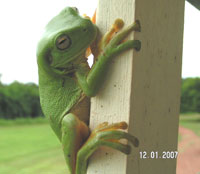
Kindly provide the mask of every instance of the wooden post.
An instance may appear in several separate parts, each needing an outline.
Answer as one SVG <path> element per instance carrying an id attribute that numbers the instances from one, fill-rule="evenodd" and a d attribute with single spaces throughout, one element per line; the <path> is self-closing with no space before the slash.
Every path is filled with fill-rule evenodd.
<path id="1" fill-rule="evenodd" d="M 130 35 L 129 39 L 139 39 L 142 43 L 142 50 L 138 52 L 131 50 L 117 57 L 113 61 L 103 88 L 96 98 L 92 98 L 90 128 L 95 128 L 98 124 L 106 121 L 110 122 L 127 121 L 129 124 L 128 132 L 139 138 L 140 144 L 139 148 L 133 148 L 131 155 L 127 156 L 119 152 L 104 147 L 98 150 L 91 158 L 89 162 L 88 174 L 153 174 L 157 173 L 168 174 L 175 174 L 176 168 L 176 159 L 172 156 L 168 159 L 162 159 L 164 152 L 173 152 L 177 150 L 178 122 L 180 98 L 181 74 L 181 63 L 183 35 L 184 11 L 184 0 L 170 0 L 166 1 L 160 0 L 153 0 L 149 1 L 139 0 L 99 0 L 99 5 L 97 11 L 97 25 L 102 33 L 106 32 L 116 18 L 122 18 L 127 26 L 137 19 L 141 22 L 141 32 L 135 32 Z M 140 152 L 147 153 L 146 159 L 141 159 Z M 152 157 L 157 153 L 159 155 L 157 159 Z"/>

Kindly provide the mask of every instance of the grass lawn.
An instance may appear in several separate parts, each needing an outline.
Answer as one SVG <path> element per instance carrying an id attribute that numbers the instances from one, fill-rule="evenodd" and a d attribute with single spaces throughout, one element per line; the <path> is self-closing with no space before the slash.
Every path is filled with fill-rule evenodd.
<path id="1" fill-rule="evenodd" d="M 24 119 L 19 119 L 14 121 L 10 121 L 0 120 L 0 174 L 62 174 L 66 173 L 66 166 L 62 150 L 61 145 L 57 138 L 54 134 L 46 120 L 40 118 L 36 120 Z M 180 115 L 180 125 L 186 128 L 193 130 L 196 134 L 200 136 L 200 114 L 189 114 L 185 115 Z M 181 140 L 181 137 L 178 138 Z"/>
<path id="2" fill-rule="evenodd" d="M 14 124 L 5 126 L 0 124 L 0 174 L 62 174 L 66 173 L 66 167 L 60 143 L 47 123 L 36 123 L 32 124 Z"/>
<path id="3" fill-rule="evenodd" d="M 184 114 L 180 116 L 180 125 L 193 131 L 197 134 L 196 135 L 200 136 L 200 114 Z"/>

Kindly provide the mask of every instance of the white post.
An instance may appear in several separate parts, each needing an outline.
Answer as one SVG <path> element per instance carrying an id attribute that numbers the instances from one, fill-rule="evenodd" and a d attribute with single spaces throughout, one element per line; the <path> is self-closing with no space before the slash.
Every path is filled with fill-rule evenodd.
<path id="1" fill-rule="evenodd" d="M 131 155 L 127 156 L 117 151 L 104 147 L 98 150 L 90 159 L 88 170 L 88 174 L 175 174 L 176 170 L 176 158 L 162 159 L 165 151 L 175 152 L 177 149 L 178 123 L 180 98 L 182 46 L 183 38 L 184 8 L 184 0 L 170 0 L 166 1 L 160 0 L 153 0 L 149 1 L 139 0 L 99 0 L 99 5 L 97 11 L 97 25 L 102 33 L 106 32 L 116 18 L 122 18 L 125 22 L 126 26 L 139 19 L 141 25 L 141 32 L 135 32 L 130 35 L 129 39 L 137 39 L 141 41 L 142 45 L 141 51 L 137 52 L 132 50 L 118 56 L 113 61 L 103 88 L 96 98 L 92 98 L 90 125 L 92 130 L 100 123 L 107 121 L 110 123 L 122 121 L 128 122 L 129 126 L 128 132 L 138 137 L 140 144 L 138 148 L 133 148 Z M 151 159 L 151 153 L 158 153 L 158 159 Z M 140 153 L 147 153 L 147 159 L 142 159 Z"/>

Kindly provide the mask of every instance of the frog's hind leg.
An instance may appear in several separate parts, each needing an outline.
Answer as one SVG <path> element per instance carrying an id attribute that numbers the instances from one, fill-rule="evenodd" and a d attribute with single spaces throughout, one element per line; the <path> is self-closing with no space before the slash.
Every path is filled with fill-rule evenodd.
<path id="1" fill-rule="evenodd" d="M 126 139 L 132 143 L 135 147 L 138 147 L 139 143 L 138 139 L 135 137 L 126 132 L 120 130 L 124 130 L 127 129 L 127 124 L 124 122 L 117 123 L 110 125 L 109 124 L 105 122 L 97 127 L 91 134 L 86 143 L 82 146 L 77 155 L 76 172 L 76 174 L 84 174 L 86 173 L 87 165 L 87 161 L 88 159 L 93 153 L 96 150 L 101 146 L 107 146 L 122 152 L 126 154 L 130 154 L 131 148 L 129 145 L 119 142 L 120 139 Z"/>
<path id="2" fill-rule="evenodd" d="M 64 156 L 67 164 L 68 174 L 75 174 L 76 163 L 76 159 L 77 153 L 80 148 L 89 135 L 89 128 L 81 121 L 73 114 L 70 113 L 65 116 L 64 117 L 62 121 L 61 128 L 62 136 L 61 140 L 64 153 Z"/>

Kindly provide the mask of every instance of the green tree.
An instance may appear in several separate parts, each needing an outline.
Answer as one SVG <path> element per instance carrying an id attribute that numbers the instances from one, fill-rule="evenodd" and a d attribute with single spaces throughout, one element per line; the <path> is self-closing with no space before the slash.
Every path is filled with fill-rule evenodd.
<path id="1" fill-rule="evenodd" d="M 3 83 L 0 87 L 0 117 L 7 118 L 26 117 L 35 117 L 41 115 L 42 115 L 42 113 L 39 100 L 39 95 L 38 86 L 32 83 L 25 84 L 17 82 L 13 82 L 12 84 L 8 85 L 3 85 Z"/>
<path id="2" fill-rule="evenodd" d="M 182 80 L 181 97 L 181 112 L 200 112 L 200 78 L 187 78 Z"/>

